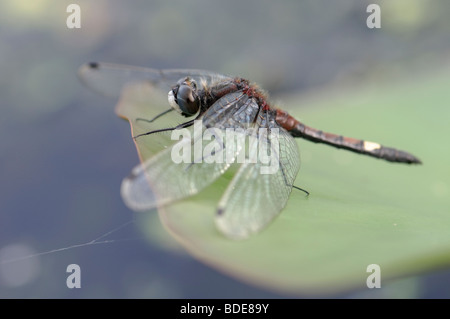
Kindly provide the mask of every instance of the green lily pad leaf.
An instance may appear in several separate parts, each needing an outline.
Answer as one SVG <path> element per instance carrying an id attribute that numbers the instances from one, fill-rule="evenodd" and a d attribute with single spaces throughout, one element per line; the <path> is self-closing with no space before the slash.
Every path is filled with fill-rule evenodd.
<path id="1" fill-rule="evenodd" d="M 311 195 L 307 198 L 302 192 L 293 190 L 286 207 L 269 227 L 247 240 L 235 241 L 226 238 L 216 229 L 214 221 L 217 204 L 233 176 L 233 171 L 227 172 L 204 191 L 187 199 L 159 209 L 160 220 L 166 228 L 192 255 L 223 272 L 241 280 L 278 291 L 309 294 L 330 293 L 366 287 L 367 267 L 372 264 L 380 265 L 382 285 L 388 279 L 414 274 L 448 266 L 450 261 L 450 150 L 448 146 L 450 109 L 448 105 L 450 82 L 447 77 L 426 82 L 379 88 L 359 89 L 357 94 L 321 93 L 307 99 L 296 97 L 285 101 L 289 112 L 307 124 L 330 132 L 373 141 L 410 152 L 423 160 L 423 165 L 394 164 L 302 140 L 298 141 L 302 163 L 295 184 L 309 191 Z M 150 118 L 159 112 L 154 106 L 153 92 L 134 86 L 125 91 L 117 109 L 118 115 L 130 120 L 133 136 L 152 129 L 153 123 L 135 122 L 138 117 Z M 163 136 L 152 136 L 137 139 L 136 144 L 141 160 L 145 161 L 168 142 L 157 143 Z M 158 101 L 162 109 L 169 107 L 165 96 Z M 145 225 L 148 214 L 140 214 L 141 223 Z M 165 119 L 161 118 L 158 125 L 169 126 Z M 151 217 L 148 222 L 155 223 Z"/>

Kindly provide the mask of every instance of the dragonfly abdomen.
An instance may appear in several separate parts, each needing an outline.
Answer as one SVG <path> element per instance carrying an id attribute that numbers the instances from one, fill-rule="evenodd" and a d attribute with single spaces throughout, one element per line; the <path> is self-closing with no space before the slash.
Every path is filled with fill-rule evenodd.
<path id="1" fill-rule="evenodd" d="M 395 162 L 413 164 L 419 164 L 422 162 L 419 159 L 410 153 L 393 148 L 383 146 L 377 143 L 343 136 L 318 130 L 305 125 L 291 116 L 287 112 L 277 109 L 276 118 L 277 123 L 288 131 L 292 136 L 302 138 L 317 143 L 321 143 L 358 153 L 386 160 L 391 162 Z"/>

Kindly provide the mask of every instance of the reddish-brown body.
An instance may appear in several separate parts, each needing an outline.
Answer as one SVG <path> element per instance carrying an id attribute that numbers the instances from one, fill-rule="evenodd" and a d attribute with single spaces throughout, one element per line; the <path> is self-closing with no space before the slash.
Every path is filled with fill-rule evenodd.
<path id="1" fill-rule="evenodd" d="M 409 153 L 392 148 L 383 146 L 377 143 L 357 139 L 331 133 L 324 132 L 305 125 L 290 115 L 285 111 L 273 108 L 267 102 L 267 97 L 259 87 L 242 78 L 235 78 L 231 81 L 219 84 L 210 93 L 216 100 L 230 93 L 235 92 L 240 90 L 247 95 L 255 99 L 262 112 L 274 112 L 276 122 L 293 136 L 303 138 L 316 143 L 322 143 L 326 144 L 358 153 L 384 159 L 391 162 L 414 163 L 422 163 L 419 159 Z"/>
<path id="2" fill-rule="evenodd" d="M 383 146 L 379 144 L 362 140 L 325 132 L 307 126 L 294 118 L 285 111 L 277 109 L 276 112 L 276 122 L 290 133 L 293 137 L 300 137 L 316 143 L 322 143 L 326 144 L 358 153 L 364 154 L 394 162 L 399 162 L 411 164 L 414 163 L 421 164 L 420 160 L 411 154 L 397 149 Z"/>

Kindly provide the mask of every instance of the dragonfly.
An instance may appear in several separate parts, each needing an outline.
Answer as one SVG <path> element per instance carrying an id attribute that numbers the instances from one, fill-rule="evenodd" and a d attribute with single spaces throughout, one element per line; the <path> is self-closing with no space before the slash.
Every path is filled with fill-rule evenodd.
<path id="1" fill-rule="evenodd" d="M 145 121 L 150 125 L 170 113 L 178 114 L 184 121 L 174 126 L 155 129 L 134 136 L 135 139 L 143 139 L 162 133 L 191 128 L 200 120 L 203 128 L 220 130 L 233 129 L 241 129 L 248 135 L 256 134 L 258 141 L 263 141 L 272 154 L 276 154 L 276 170 L 272 174 L 261 174 L 262 162 L 254 159 L 249 160 L 256 152 L 246 156 L 247 161 L 240 163 L 235 173 L 217 205 L 215 220 L 217 228 L 227 237 L 234 239 L 245 239 L 267 227 L 280 213 L 286 205 L 293 188 L 297 188 L 294 183 L 300 167 L 300 161 L 298 145 L 294 138 L 302 138 L 315 143 L 320 143 L 395 163 L 414 164 L 422 164 L 417 157 L 405 151 L 368 141 L 325 132 L 308 126 L 296 119 L 285 111 L 270 104 L 267 93 L 248 80 L 204 70 L 190 69 L 158 69 L 103 63 L 87 63 L 80 68 L 79 73 L 82 82 L 90 88 L 107 96 L 119 97 L 125 86 L 143 84 L 167 95 L 167 109 L 150 119 L 134 119 Z M 233 161 L 212 162 L 206 161 L 174 162 L 173 157 L 175 143 L 160 150 L 148 159 L 134 168 L 128 177 L 124 178 L 121 187 L 121 193 L 127 206 L 136 211 L 147 211 L 167 205 L 196 194 L 212 184 L 232 166 Z M 221 147 L 217 152 L 227 152 L 231 149 L 231 158 L 235 161 L 243 148 L 232 148 L 230 143 L 220 140 Z M 193 145 L 198 137 L 194 137 L 184 142 Z M 151 110 L 153 101 L 149 99 L 148 106 Z M 261 129 L 265 129 L 264 133 L 258 133 Z M 278 134 L 272 135 L 275 130 Z"/>

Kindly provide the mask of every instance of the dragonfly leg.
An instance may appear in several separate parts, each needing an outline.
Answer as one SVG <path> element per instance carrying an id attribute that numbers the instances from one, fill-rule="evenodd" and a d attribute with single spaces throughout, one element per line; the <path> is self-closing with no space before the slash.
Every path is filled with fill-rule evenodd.
<path id="1" fill-rule="evenodd" d="M 292 187 L 305 193 L 307 197 L 308 196 L 311 194 L 306 190 L 301 188 L 294 185 L 292 185 Z"/>
<path id="2" fill-rule="evenodd" d="M 150 120 L 142 118 L 137 118 L 135 119 L 136 123 L 138 121 L 144 121 L 150 123 L 154 122 L 155 120 L 172 111 L 173 109 L 171 108 L 157 115 L 151 119 Z"/>
<path id="3" fill-rule="evenodd" d="M 174 127 L 169 128 L 159 129 L 151 131 L 134 136 L 133 135 L 133 139 L 137 139 L 139 137 L 149 135 L 155 133 L 169 131 L 175 130 L 188 127 L 193 125 L 194 124 L 194 120 L 191 120 L 184 123 L 182 123 Z"/>

